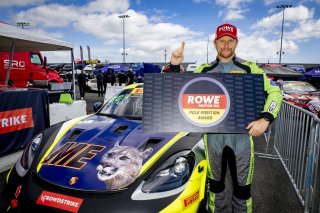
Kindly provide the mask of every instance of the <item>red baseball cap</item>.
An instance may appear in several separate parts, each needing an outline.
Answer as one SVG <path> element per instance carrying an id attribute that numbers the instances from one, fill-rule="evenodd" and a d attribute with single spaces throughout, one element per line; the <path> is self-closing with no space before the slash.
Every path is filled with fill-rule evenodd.
<path id="1" fill-rule="evenodd" d="M 237 35 L 237 28 L 234 26 L 230 24 L 224 24 L 219 26 L 218 26 L 216 30 L 216 36 L 215 40 L 216 40 L 222 37 L 223 36 L 229 36 L 237 40 L 238 40 Z"/>

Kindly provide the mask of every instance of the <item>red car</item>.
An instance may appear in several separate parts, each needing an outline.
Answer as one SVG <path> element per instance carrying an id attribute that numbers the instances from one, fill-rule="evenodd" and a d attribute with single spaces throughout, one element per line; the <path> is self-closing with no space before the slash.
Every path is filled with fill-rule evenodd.
<path id="1" fill-rule="evenodd" d="M 307 104 L 312 100 L 320 100 L 318 96 L 312 93 L 317 91 L 317 89 L 309 83 L 300 81 L 283 81 L 282 88 L 284 99 L 285 100 L 293 104 L 301 107 L 307 109 Z"/>
<path id="2" fill-rule="evenodd" d="M 307 104 L 306 109 L 315 114 L 320 118 L 320 101 L 319 99 L 316 99 L 312 100 Z"/>

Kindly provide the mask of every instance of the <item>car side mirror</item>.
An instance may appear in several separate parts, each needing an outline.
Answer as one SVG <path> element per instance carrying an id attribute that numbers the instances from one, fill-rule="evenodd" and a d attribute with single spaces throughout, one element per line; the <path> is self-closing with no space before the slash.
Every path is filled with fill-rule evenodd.
<path id="1" fill-rule="evenodd" d="M 96 102 L 93 104 L 93 108 L 94 112 L 96 112 L 102 107 L 102 103 L 100 102 Z"/>
<path id="2" fill-rule="evenodd" d="M 47 58 L 48 57 L 44 56 L 43 68 L 46 68 L 47 64 Z"/>

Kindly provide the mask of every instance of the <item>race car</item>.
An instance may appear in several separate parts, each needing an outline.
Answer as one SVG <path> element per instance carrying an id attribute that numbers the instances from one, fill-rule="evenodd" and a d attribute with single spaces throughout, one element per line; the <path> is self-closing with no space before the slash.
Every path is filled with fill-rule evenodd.
<path id="1" fill-rule="evenodd" d="M 32 139 L 24 151 L 21 157 L 12 168 L 8 174 L 3 195 L 9 205 L 3 206 L 4 210 L 19 212 L 138 212 L 202 212 L 206 205 L 206 183 L 207 163 L 205 159 L 203 140 L 201 134 L 184 132 L 142 132 L 142 121 L 143 84 L 134 84 L 126 87 L 104 104 L 95 102 L 94 106 L 96 113 L 56 124 L 41 132 Z"/>
<path id="2" fill-rule="evenodd" d="M 297 81 L 283 81 L 281 86 L 284 98 L 284 100 L 288 101 L 288 102 L 308 110 L 307 105 L 311 100 L 319 100 L 319 96 L 312 94 L 318 90 L 312 85 L 307 82 Z"/>

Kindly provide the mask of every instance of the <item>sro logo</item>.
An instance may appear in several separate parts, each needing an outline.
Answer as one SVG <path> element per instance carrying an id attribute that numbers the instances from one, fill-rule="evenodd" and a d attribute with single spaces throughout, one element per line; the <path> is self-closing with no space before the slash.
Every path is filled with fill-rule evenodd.
<path id="1" fill-rule="evenodd" d="M 12 68 L 25 68 L 25 61 L 21 61 L 13 60 L 12 63 Z M 7 67 L 9 66 L 10 60 L 4 60 L 4 66 Z"/>

